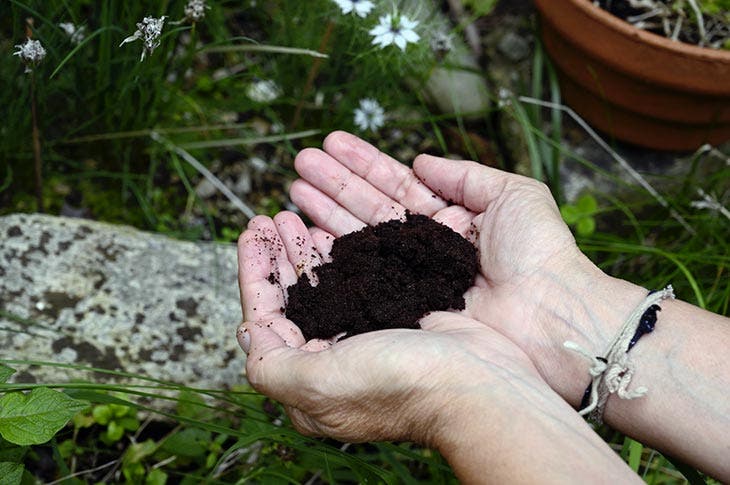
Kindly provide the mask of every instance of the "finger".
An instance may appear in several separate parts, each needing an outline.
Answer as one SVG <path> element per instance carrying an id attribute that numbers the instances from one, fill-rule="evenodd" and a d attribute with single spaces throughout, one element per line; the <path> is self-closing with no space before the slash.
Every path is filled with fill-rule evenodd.
<path id="1" fill-rule="evenodd" d="M 331 348 L 333 344 L 331 341 L 323 339 L 312 339 L 305 344 L 300 347 L 300 349 L 310 352 L 319 352 Z"/>
<path id="2" fill-rule="evenodd" d="M 295 272 L 298 277 L 305 273 L 308 275 L 309 279 L 312 284 L 317 284 L 317 278 L 312 269 L 322 263 L 319 253 L 315 244 L 310 235 L 309 231 L 300 218 L 292 212 L 286 211 L 278 213 L 274 218 L 274 222 L 285 247 L 290 264 L 294 267 Z"/>
<path id="3" fill-rule="evenodd" d="M 294 323 L 287 319 L 282 317 L 278 317 L 268 321 L 264 320 L 257 322 L 245 322 L 240 325 L 237 332 L 237 338 L 240 346 L 247 354 L 250 353 L 251 343 L 249 328 L 254 325 L 271 330 L 282 340 L 287 347 L 296 348 L 303 346 L 306 342 L 300 330 Z"/>
<path id="4" fill-rule="evenodd" d="M 287 328 L 285 323 L 278 327 L 275 319 L 272 326 L 259 322 L 245 322 L 242 326 L 246 331 L 239 331 L 239 336 L 248 335 L 248 352 L 246 362 L 246 376 L 249 383 L 257 390 L 286 405 L 296 405 L 308 399 L 307 392 L 324 373 L 321 368 L 323 363 L 320 355 L 288 346 L 286 341 L 275 329 Z M 286 322 L 292 325 L 290 321 L 281 318 Z M 239 337 L 239 344 L 241 339 L 246 337 Z"/>
<path id="5" fill-rule="evenodd" d="M 416 176 L 420 179 L 432 190 L 443 198 L 450 200 L 475 212 L 482 212 L 498 197 L 511 187 L 520 186 L 526 186 L 539 187 L 539 183 L 533 179 L 492 168 L 471 161 L 456 161 L 428 155 L 419 155 L 414 161 L 413 165 Z"/>
<path id="6" fill-rule="evenodd" d="M 410 168 L 379 150 L 374 146 L 351 134 L 341 131 L 337 131 L 330 134 L 324 141 L 324 150 L 352 172 L 370 184 L 391 199 L 399 203 L 410 211 L 430 216 L 447 206 L 447 203 L 419 180 Z"/>
<path id="7" fill-rule="evenodd" d="M 286 254 L 286 250 L 271 219 L 263 216 L 257 216 L 249 222 L 249 228 L 240 236 L 238 244 L 239 276 L 239 284 L 243 315 L 245 320 L 255 320 L 280 317 L 285 306 L 285 294 L 284 289 L 296 281 L 296 276 Z"/>
<path id="8" fill-rule="evenodd" d="M 293 182 L 290 189 L 290 198 L 312 221 L 316 225 L 326 231 L 338 237 L 362 229 L 367 224 L 355 216 L 330 197 L 304 180 L 300 179 Z"/>
<path id="9" fill-rule="evenodd" d="M 316 247 L 322 261 L 325 263 L 332 261 L 330 255 L 335 238 L 333 235 L 317 227 L 313 227 L 309 229 L 310 235 Z"/>
<path id="10" fill-rule="evenodd" d="M 434 214 L 433 219 L 458 233 L 463 237 L 474 243 L 476 227 L 473 222 L 476 214 L 461 206 L 454 205 L 446 208 Z"/>
<path id="11" fill-rule="evenodd" d="M 405 207 L 385 194 L 332 157 L 323 151 L 314 149 L 305 149 L 298 154 L 295 160 L 295 168 L 302 178 L 332 199 L 361 221 L 372 225 L 385 221 L 402 217 L 406 211 Z"/>
<path id="12" fill-rule="evenodd" d="M 274 222 L 271 218 L 263 216 L 258 216 L 249 221 L 248 228 L 258 231 L 262 240 L 266 241 L 270 241 L 269 248 L 270 262 L 272 265 L 272 272 L 276 272 L 282 288 L 284 289 L 293 284 L 296 283 L 297 277 L 293 266 L 289 260 L 285 245 L 284 244 Z"/>

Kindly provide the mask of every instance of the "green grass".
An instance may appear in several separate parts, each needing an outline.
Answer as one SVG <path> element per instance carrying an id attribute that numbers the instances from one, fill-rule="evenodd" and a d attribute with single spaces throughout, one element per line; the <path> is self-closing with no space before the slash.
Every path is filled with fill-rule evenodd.
<path id="1" fill-rule="evenodd" d="M 174 170 L 171 155 L 149 137 L 153 131 L 160 133 L 207 165 L 234 153 L 243 157 L 265 147 L 284 147 L 281 170 L 291 178 L 291 159 L 300 148 L 320 143 L 323 134 L 334 129 L 357 130 L 352 115 L 362 97 L 374 98 L 386 109 L 393 124 L 421 125 L 432 115 L 420 101 L 423 92 L 403 89 L 404 79 L 420 86 L 432 68 L 449 61 L 437 59 L 426 42 L 410 46 L 406 56 L 396 47 L 380 50 L 373 46 L 362 18 L 342 15 L 330 0 L 274 2 L 255 6 L 231 0 L 212 2 L 205 19 L 197 24 L 172 25 L 182 17 L 184 0 L 160 1 L 145 4 L 112 1 L 88 2 L 10 0 L 0 21 L 0 55 L 9 60 L 0 64 L 0 78 L 7 87 L 0 94 L 9 122 L 0 129 L 0 160 L 4 160 L 0 196 L 2 211 L 34 211 L 39 205 L 28 190 L 34 183 L 31 105 L 36 104 L 41 145 L 43 206 L 50 212 L 58 212 L 68 191 L 79 191 L 85 205 L 100 219 L 128 223 L 151 230 L 184 234 L 187 229 L 180 224 L 171 226 L 165 215 L 184 211 L 179 203 L 187 189 L 182 182 L 163 184 L 154 182 Z M 141 41 L 119 44 L 136 30 L 136 23 L 146 16 L 168 16 L 159 47 L 140 63 Z M 47 57 L 27 76 L 13 46 L 24 42 L 28 16 L 33 18 L 32 35 L 47 49 Z M 269 79 L 278 87 L 276 99 L 262 100 L 248 96 L 252 84 Z M 61 22 L 86 26 L 87 37 L 76 46 L 57 25 Z M 400 7 L 410 15 L 417 15 L 426 32 L 433 13 L 414 3 Z M 187 178 L 197 175 L 190 167 L 182 166 Z M 217 227 L 215 236 L 221 236 L 222 227 Z M 391 11 L 384 4 L 378 11 Z M 376 13 L 367 22 L 375 23 Z"/>
<path id="2" fill-rule="evenodd" d="M 140 384 L 119 385 L 86 380 L 59 383 L 25 384 L 0 384 L 1 392 L 26 391 L 41 387 L 62 389 L 67 396 L 90 403 L 88 409 L 75 417 L 71 426 L 61 430 L 48 444 L 29 447 L 19 447 L 0 439 L 0 458 L 22 454 L 29 469 L 42 456 L 51 456 L 59 470 L 69 474 L 80 473 L 77 478 L 92 483 L 110 472 L 106 467 L 94 472 L 101 464 L 112 463 L 132 484 L 147 479 L 153 470 L 162 470 L 170 478 L 183 479 L 183 483 L 238 483 L 266 479 L 268 483 L 302 483 L 314 476 L 329 477 L 329 483 L 413 483 L 416 479 L 444 483 L 455 482 L 451 471 L 442 458 L 432 451 L 406 444 L 345 445 L 331 441 L 304 437 L 294 431 L 280 407 L 244 385 L 235 390 L 197 389 L 148 377 L 83 366 L 44 362 L 3 360 L 9 366 L 27 365 L 65 367 L 78 371 L 97 372 L 120 378 L 132 379 Z M 145 421 L 151 432 L 138 424 L 112 442 L 103 443 L 108 423 L 101 420 L 96 410 L 110 406 L 130 417 L 142 415 L 157 421 L 155 426 Z M 139 443 L 147 443 L 148 453 L 140 453 Z M 71 470 L 71 463 L 83 463 L 84 468 Z M 156 466 L 173 458 L 166 466 Z"/>

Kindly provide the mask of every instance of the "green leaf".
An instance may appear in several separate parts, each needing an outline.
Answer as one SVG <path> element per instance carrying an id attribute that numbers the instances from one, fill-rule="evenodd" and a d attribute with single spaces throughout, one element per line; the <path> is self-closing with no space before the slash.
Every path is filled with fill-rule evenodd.
<path id="1" fill-rule="evenodd" d="M 130 463 L 122 466 L 122 470 L 127 482 L 125 483 L 139 483 L 144 475 L 145 471 L 144 466 L 140 463 Z"/>
<path id="2" fill-rule="evenodd" d="M 122 417 L 128 415 L 133 410 L 128 406 L 116 404 L 110 404 L 109 406 L 115 418 L 116 417 Z"/>
<path id="3" fill-rule="evenodd" d="M 139 463 L 146 457 L 153 454 L 157 450 L 158 446 L 151 438 L 143 442 L 130 445 L 127 449 L 124 455 L 123 460 L 124 466 Z"/>
<path id="4" fill-rule="evenodd" d="M 576 229 L 577 233 L 581 236 L 588 236 L 592 235 L 595 231 L 596 225 L 595 219 L 592 217 L 584 217 L 578 221 L 576 225 Z"/>
<path id="5" fill-rule="evenodd" d="M 214 411 L 204 406 L 205 402 L 203 398 L 200 394 L 184 389 L 180 391 L 178 396 L 177 409 L 178 414 L 187 418 L 201 420 L 206 420 L 211 418 Z"/>
<path id="6" fill-rule="evenodd" d="M 131 416 L 127 416 L 120 419 L 115 420 L 119 425 L 126 430 L 131 431 L 135 431 L 139 428 L 140 424 L 139 420 L 135 417 Z"/>
<path id="7" fill-rule="evenodd" d="M 571 205 L 565 205 L 561 207 L 560 212 L 563 219 L 567 224 L 572 225 L 576 223 L 581 217 L 581 213 L 575 206 Z"/>
<path id="8" fill-rule="evenodd" d="M 61 392 L 47 388 L 42 387 L 33 389 L 30 393 L 15 392 L 9 393 L 0 398 L 0 434 L 7 440 L 18 445 L 42 444 L 48 441 L 76 414 L 88 407 L 88 403 L 71 398 Z"/>
<path id="9" fill-rule="evenodd" d="M 0 363 L 0 383 L 6 383 L 10 376 L 16 372 L 16 370 L 10 367 Z"/>
<path id="10" fill-rule="evenodd" d="M 88 428 L 95 424 L 96 422 L 91 414 L 85 413 L 81 413 L 74 416 L 72 422 L 73 420 L 74 425 L 77 429 L 84 428 Z"/>
<path id="11" fill-rule="evenodd" d="M 24 457 L 30 448 L 23 446 L 18 446 L 9 442 L 5 440 L 0 437 L 0 462 L 15 462 L 19 463 L 23 462 Z"/>
<path id="12" fill-rule="evenodd" d="M 218 458 L 218 454 L 213 452 L 209 453 L 206 459 L 205 469 L 212 469 L 213 467 L 217 462 Z"/>
<path id="13" fill-rule="evenodd" d="M 163 443 L 161 447 L 164 450 L 172 454 L 193 458 L 198 457 L 202 457 L 208 450 L 208 445 L 211 440 L 211 433 L 197 428 L 187 428 L 169 436 Z"/>
<path id="14" fill-rule="evenodd" d="M 73 439 L 65 440 L 58 444 L 57 448 L 60 455 L 65 460 L 72 456 L 76 450 L 76 444 Z"/>
<path id="15" fill-rule="evenodd" d="M 106 433 L 107 439 L 111 442 L 115 442 L 121 439 L 125 431 L 124 427 L 120 426 L 117 421 L 111 421 L 108 425 Z"/>
<path id="16" fill-rule="evenodd" d="M 631 439 L 627 438 L 629 441 L 629 456 L 628 463 L 631 468 L 634 472 L 638 472 L 639 467 L 641 462 L 641 457 L 643 449 L 643 445 L 641 443 Z"/>
<path id="17" fill-rule="evenodd" d="M 591 215 L 595 213 L 598 209 L 598 205 L 596 200 L 593 196 L 589 194 L 585 194 L 579 198 L 576 202 L 576 206 L 579 211 L 585 215 Z"/>
<path id="18" fill-rule="evenodd" d="M 93 418 L 96 423 L 101 425 L 105 425 L 109 423 L 113 413 L 109 405 L 98 405 L 93 408 L 92 413 Z"/>
<path id="19" fill-rule="evenodd" d="M 0 462 L 0 480 L 3 485 L 19 485 L 21 481 L 24 470 L 24 465 L 20 463 L 6 462 Z"/>
<path id="20" fill-rule="evenodd" d="M 167 480 L 168 476 L 165 472 L 160 469 L 154 469 L 149 473 L 145 479 L 145 485 L 165 485 Z"/>

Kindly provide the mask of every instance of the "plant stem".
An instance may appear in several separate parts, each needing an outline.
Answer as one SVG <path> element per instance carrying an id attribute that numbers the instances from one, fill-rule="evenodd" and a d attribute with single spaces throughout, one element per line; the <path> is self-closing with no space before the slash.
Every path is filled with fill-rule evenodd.
<path id="1" fill-rule="evenodd" d="M 292 119 L 291 128 L 295 128 L 298 124 L 305 99 L 311 90 L 315 79 L 319 71 L 322 61 L 322 57 L 316 57 L 309 71 L 307 79 L 301 96 Z M 327 26 L 326 30 L 319 45 L 318 52 L 324 53 L 329 42 L 335 23 L 330 21 Z"/>
<path id="2" fill-rule="evenodd" d="M 37 206 L 37 212 L 44 212 L 43 193 L 42 165 L 41 154 L 40 135 L 38 126 L 35 90 L 35 72 L 30 72 L 31 82 L 30 95 L 31 101 L 32 123 L 32 134 L 34 158 L 35 178 L 35 187 Z"/>

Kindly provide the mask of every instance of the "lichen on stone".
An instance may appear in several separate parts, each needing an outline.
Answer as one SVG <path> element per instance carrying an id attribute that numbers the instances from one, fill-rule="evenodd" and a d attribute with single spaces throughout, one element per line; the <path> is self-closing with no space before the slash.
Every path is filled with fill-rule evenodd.
<path id="1" fill-rule="evenodd" d="M 20 214 L 0 217 L 0 267 L 4 276 L 0 279 L 0 318 L 2 358 L 71 363 L 133 373 L 193 386 L 223 388 L 243 382 L 244 358 L 233 336 L 241 317 L 236 276 L 236 253 L 234 245 L 182 242 L 128 228 L 85 220 Z M 41 366 L 21 370 L 20 379 L 31 376 L 37 381 L 55 381 L 89 374 L 75 374 L 64 368 Z M 96 373 L 93 378 L 112 380 L 111 376 Z"/>

